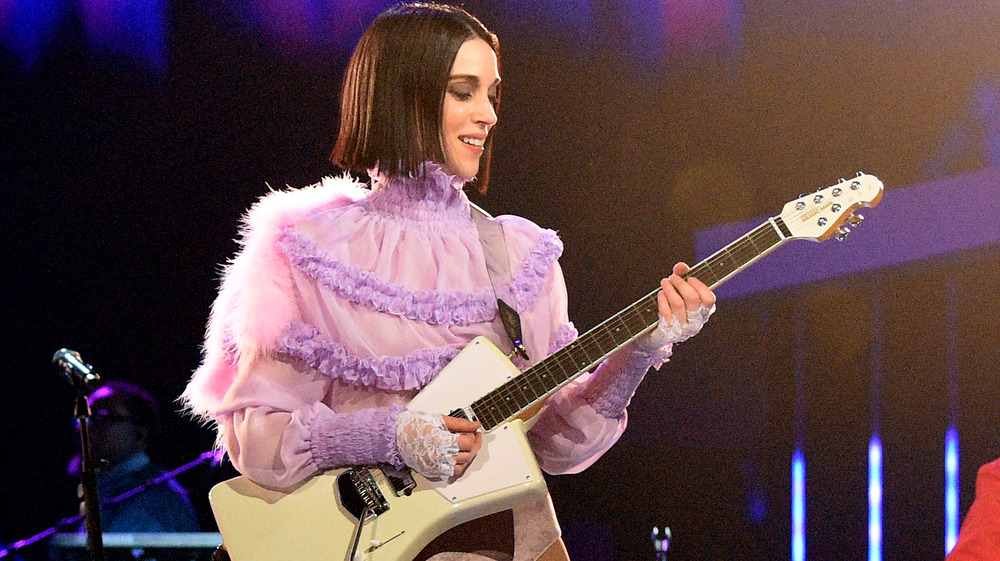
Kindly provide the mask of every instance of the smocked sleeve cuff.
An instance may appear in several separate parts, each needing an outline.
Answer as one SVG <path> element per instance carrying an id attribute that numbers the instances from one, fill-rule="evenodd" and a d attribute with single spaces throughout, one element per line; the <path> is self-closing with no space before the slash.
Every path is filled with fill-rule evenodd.
<path id="1" fill-rule="evenodd" d="M 622 349 L 626 355 L 617 365 L 614 358 L 609 359 L 599 367 L 579 393 L 580 398 L 601 415 L 609 419 L 617 419 L 621 417 L 640 383 L 649 369 L 654 366 L 658 366 L 669 357 L 669 349 L 665 352 L 659 349 L 649 352 L 634 348 Z"/>
<path id="2" fill-rule="evenodd" d="M 364 409 L 350 414 L 340 415 L 328 410 L 317 411 L 312 419 L 308 421 L 308 443 L 314 462 L 319 469 L 326 469 L 356 465 L 371 465 L 381 463 L 387 463 L 399 467 L 404 466 L 395 444 L 395 426 L 397 418 L 404 408 L 399 406 L 393 406 L 385 409 Z"/>

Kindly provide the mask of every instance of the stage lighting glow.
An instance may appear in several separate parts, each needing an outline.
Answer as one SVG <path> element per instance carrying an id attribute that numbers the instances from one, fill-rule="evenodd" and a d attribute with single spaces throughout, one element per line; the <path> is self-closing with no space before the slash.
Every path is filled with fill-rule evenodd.
<path id="1" fill-rule="evenodd" d="M 166 0 L 83 0 L 77 3 L 66 0 L 0 0 L 0 40 L 17 55 L 24 67 L 31 69 L 47 48 L 59 37 L 62 28 L 70 17 L 79 17 L 91 46 L 98 50 L 126 58 L 142 66 L 153 69 L 163 69 L 166 65 Z"/>
<path id="2" fill-rule="evenodd" d="M 64 0 L 0 0 L 0 41 L 17 56 L 25 67 L 32 68 L 45 50 L 55 37 L 66 16 L 68 9 Z"/>
<path id="3" fill-rule="evenodd" d="M 792 553 L 791 557 L 792 561 L 805 561 L 806 548 L 805 535 L 805 518 L 806 514 L 805 503 L 805 459 L 801 450 L 796 450 L 793 455 L 792 464 L 792 494 L 791 498 L 792 516 L 792 541 L 791 545 Z"/>
<path id="4" fill-rule="evenodd" d="M 868 464 L 868 493 L 869 513 L 868 536 L 868 561 L 882 561 L 883 525 L 882 515 L 883 499 L 882 447 L 879 435 L 873 435 L 869 443 Z"/>
<path id="5" fill-rule="evenodd" d="M 738 53 L 742 34 L 743 0 L 701 0 L 694 2 L 690 0 L 628 0 L 624 9 L 631 41 L 638 50 L 636 54 L 648 60 L 654 60 L 661 57 L 690 59 L 717 60 L 733 57 Z"/>
<path id="6" fill-rule="evenodd" d="M 283 52 L 311 57 L 338 56 L 351 52 L 367 25 L 384 10 L 398 2 L 394 0 L 227 0 L 240 25 L 247 28 L 262 30 Z"/>
<path id="7" fill-rule="evenodd" d="M 959 530 L 959 489 L 958 485 L 959 469 L 959 440 L 958 433 L 955 427 L 950 427 L 946 433 L 945 450 L 945 555 L 951 552 L 957 541 Z"/>
<path id="8" fill-rule="evenodd" d="M 568 35 L 586 33 L 591 29 L 593 14 L 592 2 L 588 0 L 509 0 L 505 3 L 506 11 L 505 16 L 511 20 L 524 19 L 539 20 L 552 25 L 553 30 L 557 33 Z"/>
<path id="9" fill-rule="evenodd" d="M 88 39 L 95 48 L 114 54 L 125 56 L 134 61 L 153 69 L 163 69 L 166 65 L 166 0 L 83 0 L 80 5 L 82 17 Z"/>

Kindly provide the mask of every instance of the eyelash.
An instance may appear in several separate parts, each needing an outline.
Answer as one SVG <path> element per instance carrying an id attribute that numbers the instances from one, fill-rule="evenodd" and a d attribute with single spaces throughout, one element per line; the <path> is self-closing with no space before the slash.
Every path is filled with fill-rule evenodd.
<path id="1" fill-rule="evenodd" d="M 473 97 L 474 93 L 450 89 L 449 94 L 453 96 L 456 100 L 461 101 L 468 101 Z M 489 97 L 490 102 L 495 108 L 498 103 L 498 97 L 491 94 Z"/>

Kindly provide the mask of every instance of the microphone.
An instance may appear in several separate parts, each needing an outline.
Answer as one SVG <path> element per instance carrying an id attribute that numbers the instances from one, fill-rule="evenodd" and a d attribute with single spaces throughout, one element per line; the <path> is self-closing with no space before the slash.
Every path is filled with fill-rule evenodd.
<path id="1" fill-rule="evenodd" d="M 77 388 L 90 392 L 96 390 L 101 384 L 100 376 L 93 370 L 92 366 L 83 362 L 81 356 L 78 352 L 64 348 L 62 348 L 53 355 L 53 363 L 60 367 L 64 376 Z"/>

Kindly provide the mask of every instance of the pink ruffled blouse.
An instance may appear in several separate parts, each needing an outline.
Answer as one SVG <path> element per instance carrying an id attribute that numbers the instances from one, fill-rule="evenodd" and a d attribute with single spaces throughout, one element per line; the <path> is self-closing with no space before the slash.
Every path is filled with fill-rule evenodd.
<path id="1" fill-rule="evenodd" d="M 310 188 L 270 193 L 249 212 L 242 234 L 243 249 L 228 266 L 209 324 L 203 362 L 183 395 L 189 409 L 218 423 L 220 440 L 238 470 L 261 485 L 288 487 L 322 470 L 348 465 L 397 460 L 391 428 L 396 413 L 475 336 L 486 336 L 503 349 L 510 346 L 501 324 L 478 236 L 460 178 L 447 175 L 435 164 L 427 164 L 425 178 L 389 179 L 376 175 L 371 191 L 347 178 L 327 179 Z M 521 316 L 528 356 L 537 361 L 572 341 L 578 333 L 568 318 L 565 283 L 557 260 L 563 248 L 556 234 L 521 218 L 505 215 L 496 219 L 502 224 L 511 265 L 513 304 Z M 541 468 L 550 473 L 574 473 L 592 464 L 622 435 L 627 417 L 598 412 L 582 390 L 597 374 L 582 376 L 554 395 L 528 435 Z M 640 365 L 643 371 L 656 360 Z"/>

